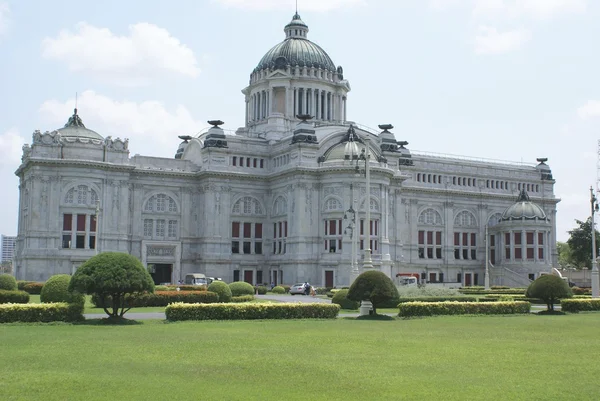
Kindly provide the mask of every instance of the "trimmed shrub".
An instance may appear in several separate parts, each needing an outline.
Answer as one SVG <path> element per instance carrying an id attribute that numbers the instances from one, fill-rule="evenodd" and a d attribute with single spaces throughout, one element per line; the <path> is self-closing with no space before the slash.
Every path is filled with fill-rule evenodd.
<path id="1" fill-rule="evenodd" d="M 32 281 L 21 280 L 17 280 L 17 289 L 21 291 L 23 291 L 26 284 L 32 283 Z"/>
<path id="2" fill-rule="evenodd" d="M 78 303 L 85 304 L 85 299 L 84 295 L 76 292 L 72 294 L 68 289 L 71 278 L 71 276 L 66 274 L 58 274 L 50 277 L 44 285 L 40 294 L 40 301 L 43 303 L 64 302 L 69 303 Z"/>
<path id="3" fill-rule="evenodd" d="M 287 285 L 280 284 L 280 285 L 283 289 L 284 287 L 285 293 L 289 293 L 291 286 Z"/>
<path id="4" fill-rule="evenodd" d="M 348 299 L 347 296 L 349 290 L 341 290 L 337 291 L 333 297 L 331 302 L 334 304 L 340 305 L 341 309 L 345 309 L 354 310 L 358 309 L 359 305 L 359 302 Z"/>
<path id="5" fill-rule="evenodd" d="M 271 291 L 272 293 L 277 294 L 284 294 L 286 292 L 284 288 L 281 286 L 275 286 Z"/>
<path id="6" fill-rule="evenodd" d="M 136 307 L 161 307 L 166 306 L 171 303 L 179 302 L 184 303 L 217 303 L 219 298 L 217 293 L 205 291 L 156 291 L 153 293 L 147 293 L 131 295 L 127 296 L 125 300 L 125 304 L 127 308 Z M 92 303 L 99 308 L 105 307 L 97 294 L 92 295 Z M 112 300 L 110 296 L 105 298 L 105 303 L 111 306 Z"/>
<path id="7" fill-rule="evenodd" d="M 531 304 L 528 302 L 517 301 L 513 302 L 409 302 L 398 305 L 399 311 L 398 316 L 403 317 L 431 316 L 438 315 L 449 315 L 482 314 L 486 315 L 497 314 L 519 314 L 530 313 Z"/>
<path id="8" fill-rule="evenodd" d="M 17 282 L 14 276 L 7 274 L 0 274 L 0 290 L 12 291 L 16 291 L 18 289 L 17 284 Z"/>
<path id="9" fill-rule="evenodd" d="M 574 295 L 584 295 L 587 293 L 588 289 L 584 288 L 580 288 L 580 287 L 575 286 L 571 288 L 571 289 Z"/>
<path id="10" fill-rule="evenodd" d="M 256 298 L 252 295 L 242 295 L 244 296 L 240 296 L 232 297 L 231 303 L 235 303 L 251 302 L 254 301 L 255 299 Z"/>
<path id="11" fill-rule="evenodd" d="M 255 294 L 254 287 L 250 284 L 246 282 L 240 281 L 236 282 L 229 283 L 229 287 L 231 291 L 232 296 L 250 295 L 254 295 Z"/>
<path id="12" fill-rule="evenodd" d="M 233 295 L 229 285 L 222 281 L 214 281 L 208 286 L 208 290 L 217 294 L 218 296 L 218 301 L 226 303 L 231 301 Z M 253 291 L 252 293 L 249 295 L 253 295 Z"/>
<path id="13" fill-rule="evenodd" d="M 263 295 L 267 294 L 267 287 L 265 286 L 256 286 L 254 287 L 255 293 L 257 293 L 259 295 Z"/>
<path id="14" fill-rule="evenodd" d="M 29 303 L 30 297 L 29 293 L 22 291 L 16 291 L 0 290 L 0 304 L 10 303 L 19 304 L 24 304 Z"/>
<path id="15" fill-rule="evenodd" d="M 453 301 L 462 302 L 477 302 L 477 298 L 472 297 L 460 296 L 437 297 L 429 296 L 423 297 L 416 297 L 412 298 L 406 297 L 401 297 L 398 299 L 398 303 L 417 302 L 449 302 Z"/>
<path id="16" fill-rule="evenodd" d="M 97 294 L 100 299 L 106 299 L 109 295 L 111 299 L 111 307 L 104 307 L 105 312 L 112 318 L 122 318 L 129 308 L 124 304 L 128 295 L 154 291 L 154 283 L 150 275 L 139 259 L 129 254 L 117 252 L 103 252 L 89 259 L 79 267 L 71 279 L 68 290 L 88 294 Z"/>
<path id="17" fill-rule="evenodd" d="M 394 300 L 399 298 L 398 290 L 390 278 L 381 271 L 374 270 L 370 270 L 364 272 L 358 276 L 351 286 L 347 295 L 348 299 L 358 302 L 365 300 L 369 300 L 373 306 L 373 314 L 377 314 L 376 309 L 386 302 Z"/>
<path id="18" fill-rule="evenodd" d="M 23 290 L 27 292 L 32 295 L 40 295 L 44 284 L 43 282 L 29 282 L 23 286 Z"/>
<path id="19" fill-rule="evenodd" d="M 426 297 L 453 297 L 461 295 L 459 291 L 455 289 L 432 287 L 428 286 L 422 287 L 406 286 L 402 286 L 398 288 L 399 297 L 403 298 Z"/>
<path id="20" fill-rule="evenodd" d="M 561 311 L 566 312 L 577 313 L 583 311 L 600 311 L 600 299 L 562 299 L 561 302 Z"/>
<path id="21" fill-rule="evenodd" d="M 308 318 L 327 319 L 333 319 L 337 317 L 340 308 L 339 305 L 314 303 L 240 303 L 218 304 L 188 304 L 177 303 L 168 305 L 165 310 L 166 318 L 171 321 L 194 320 L 243 320 L 266 319 L 304 319 Z"/>
<path id="22" fill-rule="evenodd" d="M 492 286 L 490 287 L 492 291 L 493 290 L 508 289 L 512 288 L 508 286 L 503 286 L 497 285 L 499 286 Z"/>
<path id="23" fill-rule="evenodd" d="M 558 302 L 559 299 L 564 298 L 569 298 L 573 296 L 573 294 L 567 283 L 559 277 L 554 275 L 542 275 L 533 282 L 531 283 L 526 292 L 526 298 L 537 298 L 541 299 L 546 303 L 548 312 L 554 310 L 553 305 Z"/>
<path id="24" fill-rule="evenodd" d="M 332 290 L 330 289 L 332 288 L 321 287 L 319 287 L 315 289 L 316 294 L 319 295 L 325 295 Z"/>
<path id="25" fill-rule="evenodd" d="M 82 313 L 84 308 L 83 304 L 52 303 L 48 304 L 6 304 L 0 305 L 0 323 L 23 322 L 46 322 L 61 321 L 70 322 L 84 320 Z"/>

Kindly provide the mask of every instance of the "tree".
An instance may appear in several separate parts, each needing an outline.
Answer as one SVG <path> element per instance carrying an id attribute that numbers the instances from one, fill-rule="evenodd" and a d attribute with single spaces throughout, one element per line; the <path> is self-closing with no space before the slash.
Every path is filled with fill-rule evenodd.
<path id="1" fill-rule="evenodd" d="M 99 298 L 107 315 L 111 318 L 121 318 L 131 307 L 127 307 L 126 298 L 141 293 L 154 291 L 154 284 L 150 275 L 138 259 L 126 253 L 110 252 L 105 252 L 92 257 L 79 267 L 71 279 L 69 286 L 69 291 L 76 291 L 87 294 L 96 294 Z M 110 310 L 106 307 L 110 304 Z"/>
<path id="2" fill-rule="evenodd" d="M 370 301 L 373 306 L 373 313 L 377 314 L 376 310 L 378 306 L 386 302 L 399 298 L 398 290 L 390 278 L 380 271 L 374 270 L 368 270 L 358 276 L 348 291 L 347 298 L 354 301 L 359 302 L 366 300 Z"/>
<path id="3" fill-rule="evenodd" d="M 570 249 L 570 260 L 573 265 L 579 268 L 587 267 L 591 267 L 592 249 L 591 244 L 592 240 L 591 221 L 591 217 L 584 222 L 579 220 L 575 220 L 579 227 L 569 231 L 570 237 L 567 242 Z M 598 250 L 600 243 L 600 234 L 596 229 L 596 250 Z"/>
<path id="4" fill-rule="evenodd" d="M 564 269 L 574 264 L 573 263 L 571 254 L 571 250 L 568 243 L 562 242 L 557 242 L 558 262 L 560 267 Z"/>
<path id="5" fill-rule="evenodd" d="M 44 284 L 40 293 L 40 302 L 45 303 L 62 302 L 79 304 L 84 305 L 85 301 L 84 295 L 77 292 L 70 292 L 68 287 L 72 276 L 65 274 L 58 274 L 50 277 Z"/>
<path id="6" fill-rule="evenodd" d="M 8 261 L 7 261 L 0 263 L 0 274 L 4 273 L 7 274 L 12 274 L 12 262 Z"/>
<path id="7" fill-rule="evenodd" d="M 558 276 L 547 274 L 539 277 L 533 282 L 529 286 L 526 292 L 526 296 L 529 298 L 537 298 L 543 300 L 547 305 L 547 311 L 551 312 L 554 311 L 553 305 L 560 299 L 565 298 L 569 298 L 573 296 L 573 294 L 567 283 Z"/>

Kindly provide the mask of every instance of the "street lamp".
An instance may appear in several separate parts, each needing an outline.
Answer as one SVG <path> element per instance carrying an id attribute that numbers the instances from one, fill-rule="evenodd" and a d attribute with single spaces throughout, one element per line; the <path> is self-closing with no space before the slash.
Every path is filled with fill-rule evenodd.
<path id="1" fill-rule="evenodd" d="M 488 230 L 488 226 L 486 223 L 485 230 L 485 238 L 484 242 L 485 248 L 485 271 L 484 282 L 485 290 L 489 290 L 490 288 L 489 267 L 489 246 L 488 239 L 489 241 Z"/>
<path id="2" fill-rule="evenodd" d="M 100 210 L 101 212 L 100 205 L 100 201 L 99 198 L 96 202 L 95 214 L 96 226 L 95 248 L 95 255 L 99 254 L 98 253 L 99 243 L 99 236 L 100 228 L 99 224 L 100 220 Z"/>
<path id="3" fill-rule="evenodd" d="M 371 238 L 370 221 L 370 170 L 369 166 L 370 158 L 370 139 L 367 135 L 365 138 L 365 148 L 359 157 L 359 160 L 363 160 L 365 163 L 366 194 L 365 207 L 366 211 L 365 222 L 365 226 L 366 233 L 365 238 L 363 266 L 364 269 L 369 269 L 373 268 L 370 245 Z"/>
<path id="4" fill-rule="evenodd" d="M 357 240 L 358 236 L 356 234 L 356 216 L 357 212 L 351 204 L 349 209 L 345 211 L 344 216 L 344 220 L 349 220 L 348 226 L 344 230 L 344 234 L 349 235 L 351 240 L 351 264 L 350 281 L 351 285 L 359 274 L 356 254 L 357 252 Z M 351 191 L 352 189 L 352 183 L 351 185 Z"/>
<path id="5" fill-rule="evenodd" d="M 599 292 L 600 288 L 599 275 L 598 267 L 596 257 L 596 250 L 595 227 L 595 223 L 594 216 L 595 212 L 599 210 L 598 201 L 594 194 L 594 189 L 590 185 L 590 191 L 591 199 L 590 197 L 591 207 L 591 220 L 592 242 L 592 271 L 591 275 L 592 287 L 592 298 L 597 298 L 600 296 Z"/>

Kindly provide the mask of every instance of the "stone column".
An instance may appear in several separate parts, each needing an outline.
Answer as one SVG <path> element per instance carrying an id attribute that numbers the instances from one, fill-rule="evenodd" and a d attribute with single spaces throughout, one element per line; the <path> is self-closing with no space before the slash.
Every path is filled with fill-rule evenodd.
<path id="1" fill-rule="evenodd" d="M 513 262 L 515 261 L 515 253 L 514 255 L 515 247 L 515 238 L 514 231 L 512 230 L 510 230 L 510 235 L 511 239 L 510 246 L 510 261 Z"/>
<path id="2" fill-rule="evenodd" d="M 246 125 L 249 121 L 249 100 L 247 96 L 246 95 L 245 104 L 245 119 Z"/>
<path id="3" fill-rule="evenodd" d="M 298 114 L 298 89 L 296 88 L 294 88 L 294 104 L 293 109 L 292 118 L 295 119 L 297 114 Z"/>
<path id="4" fill-rule="evenodd" d="M 328 114 L 329 110 L 329 101 L 328 96 L 329 92 L 326 91 L 324 94 L 324 107 L 324 118 L 323 119 L 327 121 L 329 120 Z"/>
<path id="5" fill-rule="evenodd" d="M 537 264 L 539 262 L 538 239 L 538 235 L 539 231 L 536 229 L 534 232 L 533 244 L 534 252 L 534 259 Z"/>

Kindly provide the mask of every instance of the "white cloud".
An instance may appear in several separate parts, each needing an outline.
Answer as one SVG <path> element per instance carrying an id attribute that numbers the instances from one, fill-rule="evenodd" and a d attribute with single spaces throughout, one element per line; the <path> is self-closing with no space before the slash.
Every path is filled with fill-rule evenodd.
<path id="1" fill-rule="evenodd" d="M 10 24 L 10 9 L 8 3 L 2 2 L 0 2 L 0 35 L 4 34 L 8 29 Z"/>
<path id="2" fill-rule="evenodd" d="M 60 61 L 66 63 L 71 71 L 92 73 L 120 85 L 141 85 L 149 83 L 150 79 L 165 71 L 195 78 L 200 72 L 195 55 L 191 49 L 170 34 L 167 30 L 148 23 L 140 23 L 129 26 L 129 36 L 118 36 L 106 28 L 99 28 L 82 22 L 77 24 L 75 32 L 63 30 L 54 38 L 45 38 L 42 43 L 42 53 L 43 57 Z"/>
<path id="3" fill-rule="evenodd" d="M 78 112 L 87 128 L 94 130 L 104 137 L 109 136 L 130 139 L 129 147 L 131 155 L 138 154 L 148 156 L 173 157 L 181 140 L 176 137 L 179 135 L 193 135 L 206 126 L 206 122 L 195 119 L 184 105 L 178 105 L 169 109 L 162 103 L 158 101 L 145 101 L 140 103 L 129 101 L 118 101 L 89 90 L 82 93 L 78 99 Z M 63 101 L 52 99 L 43 103 L 40 108 L 43 117 L 51 127 L 58 127 L 63 125 L 72 113 L 74 98 Z"/>
<path id="4" fill-rule="evenodd" d="M 462 5 L 465 3 L 465 0 L 429 0 L 429 8 L 434 10 L 437 11 L 442 11 Z"/>
<path id="5" fill-rule="evenodd" d="M 0 159 L 0 168 L 7 167 L 16 170 L 20 163 L 22 152 L 22 147 L 27 141 L 21 136 L 16 128 L 12 128 L 0 135 L 0 153 L 2 156 Z"/>
<path id="6" fill-rule="evenodd" d="M 591 118 L 600 117 L 600 100 L 589 100 L 584 106 L 580 107 L 577 111 L 578 114 L 581 119 L 587 119 Z"/>
<path id="7" fill-rule="evenodd" d="M 518 29 L 504 32 L 500 32 L 494 27 L 484 26 L 480 26 L 475 39 L 475 51 L 479 54 L 497 54 L 506 53 L 521 48 L 521 46 L 531 39 L 531 34 L 528 30 L 522 29 Z"/>
<path id="8" fill-rule="evenodd" d="M 293 10 L 294 2 L 290 0 L 286 2 L 281 0 L 212 0 L 215 2 L 222 4 L 223 6 L 236 8 L 265 10 L 270 9 L 280 9 Z M 313 11 L 322 12 L 345 7 L 361 5 L 365 5 L 367 1 L 365 0 L 303 0 L 299 5 L 299 13 L 306 11 Z"/>
<path id="9" fill-rule="evenodd" d="M 501 16 L 512 18 L 517 18 L 524 17 L 538 19 L 549 19 L 558 16 L 570 13 L 582 13 L 586 11 L 587 7 L 587 0 L 473 0 L 473 15 L 477 17 L 490 16 L 496 17 Z"/>

